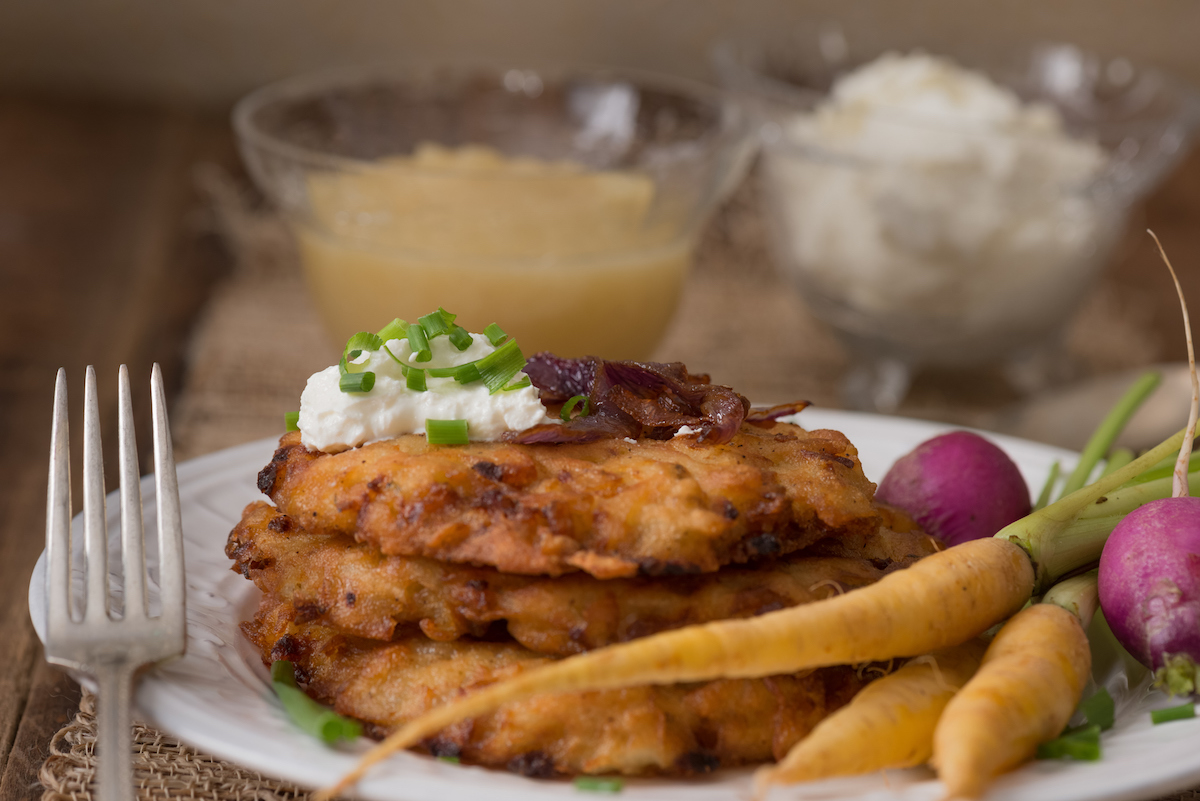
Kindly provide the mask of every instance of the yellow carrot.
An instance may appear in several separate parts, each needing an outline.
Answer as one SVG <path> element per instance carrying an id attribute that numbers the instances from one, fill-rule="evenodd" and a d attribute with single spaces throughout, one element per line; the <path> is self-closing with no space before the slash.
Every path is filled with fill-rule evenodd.
<path id="1" fill-rule="evenodd" d="M 1027 607 L 1003 626 L 988 649 L 976 674 L 946 707 L 935 731 L 932 761 L 946 787 L 948 798 L 978 798 L 993 778 L 1033 757 L 1038 745 L 1059 735 L 1079 702 L 1092 665 L 1087 638 L 1079 618 L 1057 605 L 1045 603 Z"/>
<path id="2" fill-rule="evenodd" d="M 987 645 L 979 638 L 909 662 L 898 670 L 873 682 L 859 692 L 849 704 L 821 722 L 776 765 L 760 769 L 755 776 L 755 796 L 761 795 L 772 785 L 867 773 L 883 769 L 910 767 L 926 763 L 932 754 L 934 729 L 943 710 L 958 689 L 965 685 L 979 666 Z"/>
<path id="3" fill-rule="evenodd" d="M 578 692 L 633 686 L 787 674 L 811 668 L 915 656 L 963 643 L 1017 611 L 1026 602 L 1033 588 L 1034 574 L 1026 551 L 1005 539 L 979 539 L 934 554 L 865 588 L 817 602 L 744 620 L 727 620 L 675 630 L 576 656 L 524 673 L 433 710 L 396 731 L 369 752 L 356 767 L 334 787 L 317 795 L 326 800 L 356 782 L 370 766 L 394 751 L 415 745 L 453 723 L 491 712 L 503 704 L 546 693 Z"/>

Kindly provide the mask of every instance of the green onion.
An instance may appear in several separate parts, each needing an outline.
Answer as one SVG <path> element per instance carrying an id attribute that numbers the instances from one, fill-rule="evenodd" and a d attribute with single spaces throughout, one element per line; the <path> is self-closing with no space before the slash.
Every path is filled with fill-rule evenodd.
<path id="1" fill-rule="evenodd" d="M 466 329 L 458 325 L 452 325 L 448 335 L 449 340 L 454 347 L 460 352 L 465 350 L 470 347 L 473 342 L 473 337 Z"/>
<path id="2" fill-rule="evenodd" d="M 442 310 L 440 308 L 438 311 L 418 318 L 420 325 L 429 340 L 435 339 L 435 337 L 448 334 L 453 321 L 447 321 Z"/>
<path id="3" fill-rule="evenodd" d="M 285 423 L 285 427 L 288 432 L 299 430 L 298 422 L 299 416 L 299 411 L 286 412 L 284 416 Z"/>
<path id="4" fill-rule="evenodd" d="M 1074 730 L 1070 730 L 1059 737 L 1038 746 L 1036 755 L 1038 759 L 1056 759 L 1067 758 L 1091 761 L 1097 760 L 1101 758 L 1100 737 L 1100 726 L 1095 723 Z"/>
<path id="5" fill-rule="evenodd" d="M 407 366 L 399 358 L 395 356 L 389 348 L 384 344 L 381 349 L 394 361 L 401 367 L 402 373 L 406 372 Z"/>
<path id="6" fill-rule="evenodd" d="M 468 443 L 468 424 L 466 420 L 438 420 L 426 419 L 425 425 L 427 440 L 430 444 L 449 445 L 462 445 Z"/>
<path id="7" fill-rule="evenodd" d="M 476 362 L 472 362 L 456 367 L 453 376 L 455 381 L 460 384 L 467 384 L 483 380 Z"/>
<path id="8" fill-rule="evenodd" d="M 361 727 L 357 722 L 342 716 L 308 697 L 297 685 L 292 662 L 280 660 L 273 663 L 271 669 L 272 688 L 281 702 L 287 715 L 297 727 L 331 745 L 341 740 L 353 740 L 361 735 Z"/>
<path id="9" fill-rule="evenodd" d="M 1101 687 L 1098 691 L 1080 704 L 1080 709 L 1086 717 L 1089 724 L 1099 725 L 1101 730 L 1108 730 L 1113 726 L 1115 718 L 1115 703 L 1106 688 Z"/>
<path id="10" fill-rule="evenodd" d="M 517 381 L 513 383 L 504 386 L 502 391 L 512 391 L 531 386 L 532 383 L 530 377 L 526 375 Z"/>
<path id="11" fill-rule="evenodd" d="M 563 406 L 560 412 L 560 416 L 563 421 L 569 421 L 571 418 L 571 413 L 576 406 L 582 402 L 582 409 L 579 416 L 583 417 L 588 415 L 590 410 L 590 402 L 586 395 L 577 395 L 570 398 Z"/>
<path id="12" fill-rule="evenodd" d="M 498 346 L 507 338 L 507 334 L 495 323 L 491 323 L 485 328 L 483 333 L 488 339 L 493 346 Z"/>
<path id="13" fill-rule="evenodd" d="M 373 387 L 375 379 L 375 374 L 369 371 L 360 373 L 344 373 L 339 380 L 339 389 L 343 392 L 369 392 Z"/>
<path id="14" fill-rule="evenodd" d="M 1131 486 L 1149 482 L 1164 478 L 1169 478 L 1173 476 L 1175 464 L 1177 457 L 1172 457 L 1159 466 L 1151 469 L 1128 482 L 1126 486 Z M 1200 451 L 1191 455 L 1189 459 L 1188 472 L 1194 472 L 1200 468 Z"/>
<path id="15" fill-rule="evenodd" d="M 573 782 L 575 788 L 580 791 L 615 794 L 620 793 L 623 788 L 623 781 L 619 778 L 581 776 L 575 778 Z"/>
<path id="16" fill-rule="evenodd" d="M 405 374 L 407 388 L 414 391 L 421 392 L 427 391 L 426 376 L 425 371 L 419 368 L 409 367 Z"/>
<path id="17" fill-rule="evenodd" d="M 525 365 L 525 360 L 521 351 L 515 340 L 510 339 L 490 354 L 478 360 L 475 364 L 483 382 L 489 388 L 489 393 L 493 394 L 501 389 L 522 370 Z"/>
<path id="18" fill-rule="evenodd" d="M 358 332 L 349 338 L 343 353 L 348 354 L 355 350 L 364 351 L 378 350 L 382 345 L 384 341 L 380 336 L 369 332 Z M 352 360 L 356 356 L 350 356 Z"/>
<path id="19" fill-rule="evenodd" d="M 1168 722 L 1192 718 L 1196 717 L 1195 709 L 1193 703 L 1186 703 L 1181 705 L 1152 711 L 1150 714 L 1153 725 L 1156 725 Z"/>
<path id="20" fill-rule="evenodd" d="M 1046 481 L 1033 508 L 1040 509 L 1048 505 L 1052 499 L 1054 487 L 1060 475 L 1060 463 L 1056 460 L 1052 464 Z"/>
<path id="21" fill-rule="evenodd" d="M 431 358 L 431 352 L 429 343 L 424 330 L 422 326 L 414 324 L 409 326 L 407 330 L 407 338 L 409 342 L 409 347 L 415 355 L 414 361 L 421 362 L 428 362 Z"/>
<path id="22" fill-rule="evenodd" d="M 1109 454 L 1105 462 L 1101 475 L 1106 475 L 1126 465 L 1134 459 L 1135 455 L 1131 449 L 1127 448 L 1115 448 Z"/>
<path id="23" fill-rule="evenodd" d="M 1130 387 L 1101 423 L 1087 443 L 1081 454 L 1080 460 L 1065 482 L 1062 492 L 1063 497 L 1083 487 L 1095 466 L 1103 455 L 1108 452 L 1116 438 L 1137 409 L 1157 387 L 1161 381 L 1161 374 L 1152 371 L 1144 374 Z"/>
<path id="24" fill-rule="evenodd" d="M 382 342 L 386 342 L 394 339 L 404 339 L 409 324 L 401 318 L 393 318 L 395 319 L 378 332 L 377 335 Z"/>
<path id="25" fill-rule="evenodd" d="M 457 756 L 446 755 L 444 756 L 438 756 L 436 761 L 452 764 L 461 764 L 461 759 Z"/>

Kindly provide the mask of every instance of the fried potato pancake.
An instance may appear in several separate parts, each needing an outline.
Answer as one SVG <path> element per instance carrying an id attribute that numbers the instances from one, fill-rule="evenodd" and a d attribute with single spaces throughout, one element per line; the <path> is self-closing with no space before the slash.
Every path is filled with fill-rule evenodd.
<path id="1" fill-rule="evenodd" d="M 588 774 L 687 775 L 780 757 L 825 716 L 844 704 L 864 683 L 851 668 L 827 668 L 806 674 L 546 696 L 503 706 L 494 713 L 450 727 L 423 745 L 432 754 L 460 757 L 463 762 L 498 767 L 533 776 Z M 277 658 L 292 661 L 309 694 L 343 714 L 367 723 L 368 732 L 377 737 L 462 694 L 541 665 L 549 660 L 510 642 L 436 642 L 419 635 L 387 643 L 350 637 L 314 622 L 296 623 L 292 606 L 266 595 L 257 616 L 242 627 L 268 664 Z"/>
<path id="2" fill-rule="evenodd" d="M 422 556 L 443 561 L 491 566 L 508 573 L 555 576 L 581 570 L 603 579 L 716 571 L 725 564 L 793 552 L 828 536 L 871 536 L 878 528 L 881 516 L 872 501 L 875 486 L 864 477 L 855 447 L 838 431 L 807 431 L 795 425 L 779 424 L 768 430 L 745 424 L 727 444 L 696 444 L 687 436 L 664 441 L 607 439 L 583 444 L 525 445 L 475 442 L 464 446 L 431 446 L 423 435 L 407 435 L 331 455 L 305 448 L 297 431 L 284 436 L 271 462 L 260 472 L 258 486 L 282 511 L 315 533 L 338 533 L 370 543 L 387 555 Z"/>
<path id="3" fill-rule="evenodd" d="M 726 568 L 716 573 L 673 577 L 600 580 L 579 572 L 553 578 L 505 574 L 492 569 L 443 563 L 421 557 L 384 556 L 372 546 L 344 537 L 310 533 L 261 500 L 248 506 L 227 540 L 226 553 L 234 562 L 233 569 L 250 579 L 264 592 L 294 606 L 299 621 L 314 621 L 363 638 L 389 640 L 413 623 L 429 638 L 446 642 L 467 635 L 483 637 L 493 623 L 504 622 L 511 637 L 533 652 L 564 656 L 674 628 L 721 619 L 748 617 L 808 602 L 873 583 L 890 570 L 906 566 L 937 549 L 935 543 L 901 515 L 885 510 L 899 532 L 880 527 L 874 536 L 855 543 L 829 543 L 846 553 L 816 558 L 795 554 L 748 568 Z"/>

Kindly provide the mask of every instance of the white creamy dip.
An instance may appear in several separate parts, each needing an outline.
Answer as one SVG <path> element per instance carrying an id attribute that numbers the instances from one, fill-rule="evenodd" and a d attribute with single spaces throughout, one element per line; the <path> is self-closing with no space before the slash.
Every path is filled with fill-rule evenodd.
<path id="1" fill-rule="evenodd" d="M 354 369 L 375 372 L 374 387 L 367 393 L 343 392 L 339 387 L 340 371 L 336 364 L 311 376 L 302 395 L 298 423 L 304 446 L 328 452 L 336 452 L 402 434 L 425 434 L 425 420 L 467 420 L 469 440 L 494 441 L 506 432 L 523 430 L 539 424 L 561 422 L 547 415 L 536 386 L 491 393 L 483 382 L 459 384 L 452 378 L 427 377 L 427 390 L 423 392 L 408 389 L 401 367 L 384 349 L 364 352 L 355 362 Z M 473 342 L 465 351 L 458 351 L 445 335 L 430 339 L 431 361 L 417 363 L 407 340 L 392 339 L 383 344 L 397 359 L 422 369 L 458 366 L 484 357 L 496 350 L 484 335 L 472 334 Z M 520 372 L 513 381 L 525 376 Z"/>
<path id="2" fill-rule="evenodd" d="M 842 77 L 811 113 L 797 114 L 781 123 L 777 145 L 767 148 L 764 177 L 782 223 L 780 240 L 802 291 L 840 309 L 839 324 L 868 336 L 881 330 L 896 338 L 914 330 L 912 348 L 934 347 L 928 332 L 939 329 L 950 346 L 974 347 L 1004 334 L 1043 326 L 1071 302 L 1119 228 L 1105 199 L 1089 190 L 1109 161 L 1102 147 L 1067 133 L 1059 111 L 1044 103 L 1028 103 L 987 77 L 940 58 L 919 53 L 886 55 Z"/>

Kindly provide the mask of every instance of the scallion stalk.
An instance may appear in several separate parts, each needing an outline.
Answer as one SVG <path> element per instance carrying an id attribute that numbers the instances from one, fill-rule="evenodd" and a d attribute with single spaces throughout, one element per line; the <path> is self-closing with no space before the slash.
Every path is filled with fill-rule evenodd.
<path id="1" fill-rule="evenodd" d="M 455 381 L 460 384 L 467 384 L 482 380 L 482 378 L 476 362 L 471 362 L 455 368 L 452 375 Z"/>
<path id="2" fill-rule="evenodd" d="M 299 430 L 298 422 L 300 411 L 291 411 L 284 414 L 285 426 L 287 432 Z"/>
<path id="3" fill-rule="evenodd" d="M 369 351 L 378 350 L 382 345 L 384 341 L 379 335 L 368 332 L 358 332 L 351 336 L 348 341 L 344 350 L 344 354 L 349 354 L 353 351 Z"/>
<path id="4" fill-rule="evenodd" d="M 441 309 L 437 311 L 419 318 L 419 323 L 429 341 L 435 338 L 449 333 L 452 321 L 447 321 Z"/>
<path id="5" fill-rule="evenodd" d="M 560 416 L 563 421 L 569 421 L 571 418 L 571 413 L 578 404 L 582 403 L 582 408 L 579 416 L 583 417 L 588 415 L 590 410 L 590 402 L 587 396 L 583 395 L 577 395 L 572 397 L 565 403 L 560 411 Z"/>
<path id="6" fill-rule="evenodd" d="M 369 392 L 373 387 L 375 379 L 375 374 L 369 371 L 360 373 L 346 373 L 340 376 L 339 383 L 339 389 L 343 392 Z"/>
<path id="7" fill-rule="evenodd" d="M 427 392 L 426 372 L 419 368 L 409 366 L 405 374 L 406 386 L 409 390 L 420 392 Z"/>
<path id="8" fill-rule="evenodd" d="M 1189 702 L 1178 706 L 1155 710 L 1150 713 L 1152 724 L 1157 725 L 1168 722 L 1192 718 L 1196 717 L 1194 704 Z"/>
<path id="9" fill-rule="evenodd" d="M 344 717 L 308 697 L 297 685 L 292 662 L 280 660 L 273 663 L 271 669 L 272 687 L 288 716 L 297 727 L 331 745 L 343 740 L 353 740 L 361 735 L 361 726 L 355 721 Z"/>
<path id="10" fill-rule="evenodd" d="M 1091 761 L 1097 760 L 1101 758 L 1100 735 L 1100 726 L 1096 724 L 1090 724 L 1075 730 L 1069 731 L 1061 736 L 1038 746 L 1036 755 L 1038 759 L 1056 759 L 1067 758 Z"/>
<path id="11" fill-rule="evenodd" d="M 574 779 L 573 784 L 578 791 L 614 794 L 620 793 L 623 789 L 623 780 L 619 778 L 609 777 L 579 776 Z"/>
<path id="12" fill-rule="evenodd" d="M 1122 467 L 1132 461 L 1135 455 L 1131 449 L 1127 448 L 1115 448 L 1110 453 L 1105 462 L 1101 475 L 1106 475 Z"/>
<path id="13" fill-rule="evenodd" d="M 525 359 L 516 341 L 510 339 L 490 354 L 478 360 L 475 364 L 483 382 L 488 387 L 489 393 L 493 394 L 501 389 L 522 370 L 525 365 Z"/>
<path id="14" fill-rule="evenodd" d="M 458 325 L 452 325 L 448 335 L 449 340 L 454 347 L 459 351 L 464 351 L 473 344 L 473 337 L 466 329 Z"/>
<path id="15" fill-rule="evenodd" d="M 415 354 L 414 361 L 421 362 L 428 362 L 431 358 L 431 349 L 425 332 L 422 326 L 418 324 L 411 324 L 407 329 L 407 337 L 409 344 L 410 350 Z"/>
<path id="16" fill-rule="evenodd" d="M 1115 703 L 1107 689 L 1102 686 L 1091 696 L 1080 704 L 1080 710 L 1085 716 L 1089 724 L 1094 724 L 1099 726 L 1101 730 L 1109 730 L 1115 723 Z"/>
<path id="17" fill-rule="evenodd" d="M 529 376 L 525 375 L 516 381 L 503 387 L 503 391 L 507 392 L 516 390 L 531 386 L 532 382 Z"/>
<path id="18" fill-rule="evenodd" d="M 1061 470 L 1060 462 L 1055 460 L 1052 464 L 1046 481 L 1033 507 L 1034 510 L 1043 508 L 1049 504 L 1053 498 L 1054 487 L 1058 480 Z"/>
<path id="19" fill-rule="evenodd" d="M 1087 443 L 1075 468 L 1066 480 L 1062 493 L 1065 496 L 1083 487 L 1095 466 L 1103 456 L 1112 446 L 1113 442 L 1140 405 L 1158 386 L 1161 381 L 1161 374 L 1152 371 L 1142 375 L 1137 380 L 1106 416 Z"/>
<path id="20" fill-rule="evenodd" d="M 507 334 L 495 323 L 491 323 L 485 328 L 483 333 L 493 346 L 498 346 L 507 339 Z"/>
<path id="21" fill-rule="evenodd" d="M 447 445 L 465 445 L 469 442 L 467 421 L 459 419 L 453 420 L 436 420 L 426 419 L 425 426 L 427 440 L 430 444 Z"/>
<path id="22" fill-rule="evenodd" d="M 404 339 L 409 324 L 401 318 L 394 318 L 393 321 L 380 330 L 377 335 L 383 343 L 395 339 Z"/>

